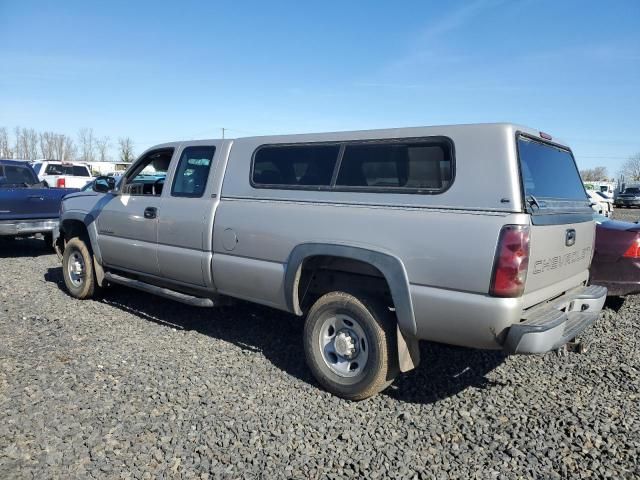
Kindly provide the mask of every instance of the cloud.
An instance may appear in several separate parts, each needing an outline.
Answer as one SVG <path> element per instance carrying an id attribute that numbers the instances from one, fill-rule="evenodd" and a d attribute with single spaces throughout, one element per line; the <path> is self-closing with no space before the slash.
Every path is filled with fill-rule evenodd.
<path id="1" fill-rule="evenodd" d="M 41 82 L 52 81 L 63 81 L 74 80 L 80 77 L 89 77 L 111 75 L 118 75 L 118 72 L 131 72 L 137 67 L 134 63 L 118 59 L 76 57 L 69 55 L 26 54 L 22 52 L 14 52 L 6 53 L 2 52 L 2 61 L 6 68 L 0 71 L 0 80 L 17 82 L 26 81 L 37 81 Z"/>
<path id="2" fill-rule="evenodd" d="M 461 27 L 468 23 L 485 11 L 499 6 L 507 0 L 475 0 L 469 2 L 445 15 L 426 26 L 418 36 L 422 42 L 433 40 Z"/>
<path id="3" fill-rule="evenodd" d="M 388 73 L 411 69 L 417 65 L 429 64 L 434 65 L 451 64 L 463 64 L 471 58 L 472 54 L 462 54 L 458 52 L 443 51 L 444 44 L 441 40 L 450 33 L 464 27 L 489 10 L 494 9 L 508 1 L 506 0 L 473 0 L 438 17 L 434 15 L 432 20 L 412 38 L 410 47 L 407 52 L 389 63 L 384 70 Z"/>

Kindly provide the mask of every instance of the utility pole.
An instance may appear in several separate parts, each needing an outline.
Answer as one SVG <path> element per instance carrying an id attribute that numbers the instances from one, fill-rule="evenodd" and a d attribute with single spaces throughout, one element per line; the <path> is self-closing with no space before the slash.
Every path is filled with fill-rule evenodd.
<path id="1" fill-rule="evenodd" d="M 222 138 L 224 141 L 225 135 L 225 128 L 223 127 L 221 128 L 222 132 Z"/>

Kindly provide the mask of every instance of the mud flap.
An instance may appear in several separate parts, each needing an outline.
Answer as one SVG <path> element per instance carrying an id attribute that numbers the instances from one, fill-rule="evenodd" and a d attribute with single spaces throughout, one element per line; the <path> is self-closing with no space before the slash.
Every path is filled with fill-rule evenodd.
<path id="1" fill-rule="evenodd" d="M 102 267 L 97 261 L 95 257 L 95 255 L 93 255 L 93 263 L 96 280 L 98 286 L 103 287 L 105 282 L 104 277 L 105 279 L 104 270 Z"/>
<path id="2" fill-rule="evenodd" d="M 401 372 L 405 372 L 415 369 L 420 363 L 420 355 L 418 338 L 412 337 L 406 337 L 397 325 L 397 338 L 398 360 L 398 365 Z"/>

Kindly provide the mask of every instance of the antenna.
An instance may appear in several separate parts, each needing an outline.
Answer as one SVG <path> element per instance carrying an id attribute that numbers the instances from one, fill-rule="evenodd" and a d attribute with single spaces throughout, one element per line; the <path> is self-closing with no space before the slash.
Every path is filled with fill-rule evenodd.
<path id="1" fill-rule="evenodd" d="M 222 134 L 222 138 L 224 141 L 225 135 L 225 128 L 223 127 L 221 128 Z"/>

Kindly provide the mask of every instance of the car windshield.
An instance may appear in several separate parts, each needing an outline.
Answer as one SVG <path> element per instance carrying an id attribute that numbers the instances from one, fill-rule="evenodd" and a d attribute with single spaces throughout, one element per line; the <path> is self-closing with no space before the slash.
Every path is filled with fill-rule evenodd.
<path id="1" fill-rule="evenodd" d="M 550 144 L 540 142 L 521 135 L 518 139 L 518 150 L 525 193 L 526 197 L 533 196 L 539 199 L 547 199 L 570 200 L 576 201 L 585 200 L 586 194 L 572 155 L 569 151 Z"/>
<path id="2" fill-rule="evenodd" d="M 31 169 L 27 166 L 13 165 L 0 165 L 0 187 L 29 186 L 38 183 L 38 180 Z"/>
<path id="3" fill-rule="evenodd" d="M 636 194 L 640 193 L 640 188 L 632 187 L 625 189 L 623 193 L 626 194 Z"/>

